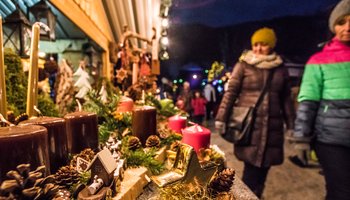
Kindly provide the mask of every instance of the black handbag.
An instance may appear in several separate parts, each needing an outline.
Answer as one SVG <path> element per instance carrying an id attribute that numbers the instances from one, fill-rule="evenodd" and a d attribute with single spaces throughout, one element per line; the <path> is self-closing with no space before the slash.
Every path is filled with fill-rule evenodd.
<path id="1" fill-rule="evenodd" d="M 230 114 L 226 124 L 226 128 L 225 133 L 221 135 L 224 139 L 238 146 L 245 146 L 250 145 L 251 141 L 252 132 L 254 128 L 254 125 L 256 112 L 264 97 L 269 87 L 272 78 L 273 70 L 271 70 L 268 75 L 267 79 L 258 99 L 255 105 L 250 107 L 234 106 Z"/>

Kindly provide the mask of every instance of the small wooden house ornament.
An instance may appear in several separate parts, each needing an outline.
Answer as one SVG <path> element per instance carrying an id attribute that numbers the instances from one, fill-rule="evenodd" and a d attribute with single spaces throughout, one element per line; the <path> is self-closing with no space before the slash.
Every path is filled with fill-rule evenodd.
<path id="1" fill-rule="evenodd" d="M 114 172 L 117 167 L 117 162 L 113 159 L 112 155 L 108 149 L 104 149 L 95 155 L 95 156 L 87 170 L 91 169 L 91 177 L 95 177 L 95 175 L 96 175 L 103 180 L 105 186 L 110 186 L 113 180 L 113 176 Z"/>

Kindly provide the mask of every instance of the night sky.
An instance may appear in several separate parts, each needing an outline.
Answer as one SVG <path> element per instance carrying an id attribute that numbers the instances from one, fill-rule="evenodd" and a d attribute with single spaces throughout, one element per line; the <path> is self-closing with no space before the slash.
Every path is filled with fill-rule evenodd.
<path id="1" fill-rule="evenodd" d="M 328 17 L 332 9 L 339 0 L 173 0 L 171 9 L 169 14 L 170 26 L 168 33 L 169 41 L 169 49 L 170 59 L 161 63 L 161 75 L 173 79 L 183 77 L 190 68 L 208 69 L 214 61 L 224 62 L 228 71 L 232 69 L 232 67 L 243 50 L 250 48 L 250 38 L 256 29 L 266 26 L 274 29 L 277 35 L 278 40 L 276 50 L 280 54 L 289 62 L 301 64 L 305 63 L 309 57 L 315 52 L 319 50 L 318 44 L 329 40 L 332 36 L 328 29 Z"/>
<path id="2" fill-rule="evenodd" d="M 321 11 L 327 10 L 329 7 L 333 7 L 340 0 L 173 0 L 173 4 L 170 17 L 173 24 L 202 24 L 213 27 L 219 27 L 232 25 L 252 21 L 257 21 L 271 19 L 286 16 L 299 16 L 312 15 Z"/>

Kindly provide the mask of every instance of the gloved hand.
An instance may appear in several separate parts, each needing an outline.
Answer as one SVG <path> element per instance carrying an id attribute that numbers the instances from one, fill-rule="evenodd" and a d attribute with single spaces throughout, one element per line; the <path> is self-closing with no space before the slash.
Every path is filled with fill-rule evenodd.
<path id="1" fill-rule="evenodd" d="M 301 167 L 306 167 L 308 166 L 308 162 L 310 155 L 310 144 L 311 138 L 309 137 L 298 136 L 293 133 L 295 132 L 291 129 L 288 129 L 286 132 L 286 139 L 289 143 L 293 143 L 295 155 L 293 156 L 289 156 L 289 160 L 293 163 Z"/>
<path id="2" fill-rule="evenodd" d="M 215 121 L 215 129 L 216 129 L 218 133 L 223 134 L 225 133 L 226 125 L 226 123 L 219 121 Z"/>

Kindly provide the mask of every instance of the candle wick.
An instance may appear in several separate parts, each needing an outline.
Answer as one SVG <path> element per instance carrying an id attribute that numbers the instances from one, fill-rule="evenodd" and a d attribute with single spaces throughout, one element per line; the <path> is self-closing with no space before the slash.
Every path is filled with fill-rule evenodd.
<path id="1" fill-rule="evenodd" d="M 77 98 L 76 101 L 78 105 L 78 111 L 82 111 L 82 106 L 79 100 Z"/>
<path id="2" fill-rule="evenodd" d="M 191 121 L 187 122 L 191 125 L 195 125 L 197 124 Z"/>
<path id="3" fill-rule="evenodd" d="M 4 123 L 8 126 L 15 126 L 15 125 L 6 120 L 2 114 L 0 112 L 0 121 Z"/>
<path id="4" fill-rule="evenodd" d="M 40 110 L 38 109 L 36 105 L 34 105 L 34 109 L 37 113 L 39 117 L 43 117 L 44 116 Z"/>

